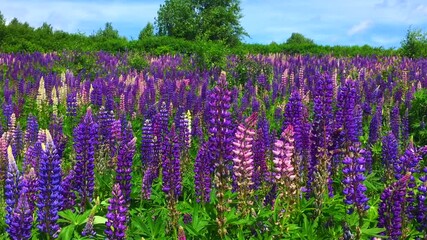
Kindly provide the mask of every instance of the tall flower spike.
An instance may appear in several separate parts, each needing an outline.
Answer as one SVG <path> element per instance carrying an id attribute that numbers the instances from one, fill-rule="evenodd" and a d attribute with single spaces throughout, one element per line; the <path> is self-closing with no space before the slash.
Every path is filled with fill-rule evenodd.
<path id="1" fill-rule="evenodd" d="M 61 171 L 61 160 L 58 154 L 49 131 L 46 131 L 46 145 L 42 145 L 43 150 L 40 161 L 38 184 L 38 201 L 37 205 L 38 209 L 38 215 L 37 220 L 38 224 L 38 228 L 41 232 L 46 234 L 51 237 L 56 238 L 60 230 L 60 227 L 57 222 L 59 217 L 58 212 L 61 208 L 62 204 Z"/>
<path id="2" fill-rule="evenodd" d="M 210 201 L 211 184 L 212 184 L 211 176 L 210 161 L 207 147 L 207 143 L 202 143 L 195 160 L 194 170 L 195 176 L 194 174 L 195 189 L 198 203 L 199 201 L 206 203 Z"/>
<path id="3" fill-rule="evenodd" d="M 221 72 L 217 85 L 211 92 L 209 100 L 209 117 L 210 117 L 208 146 L 210 153 L 212 168 L 215 173 L 215 183 L 217 190 L 217 194 L 218 202 L 216 207 L 218 211 L 217 221 L 219 234 L 222 238 L 227 234 L 225 212 L 228 211 L 228 200 L 225 196 L 226 191 L 230 190 L 230 181 L 229 168 L 232 158 L 232 143 L 233 137 L 231 113 L 229 111 L 231 103 L 231 92 L 227 88 L 226 72 Z"/>
<path id="4" fill-rule="evenodd" d="M 253 203 L 252 194 L 253 194 L 252 187 L 253 183 L 252 179 L 254 170 L 254 164 L 253 153 L 252 149 L 255 135 L 256 133 L 254 129 L 257 119 L 257 113 L 255 113 L 246 119 L 245 124 L 240 124 L 237 128 L 235 135 L 235 139 L 233 143 L 234 147 L 233 151 L 234 155 L 233 162 L 234 163 L 233 170 L 234 175 L 237 183 L 237 187 L 238 197 L 241 205 L 239 207 L 244 215 L 249 215 L 250 207 Z"/>
<path id="5" fill-rule="evenodd" d="M 410 178 L 411 174 L 409 173 L 403 177 L 384 190 L 380 197 L 381 201 L 379 205 L 378 212 L 378 227 L 387 229 L 383 234 L 390 237 L 388 239 L 397 240 L 401 238 L 402 232 L 402 227 L 403 220 L 402 218 L 404 209 L 405 199 L 408 181 Z"/>
<path id="6" fill-rule="evenodd" d="M 6 201 L 6 213 L 5 222 L 7 226 L 8 226 L 6 230 L 10 235 L 13 234 L 11 231 L 13 215 L 13 211 L 17 204 L 19 196 L 20 190 L 19 188 L 20 174 L 13 155 L 11 146 L 8 146 L 7 150 L 8 164 L 8 168 L 6 177 L 4 193 Z"/>
<path id="7" fill-rule="evenodd" d="M 116 183 L 113 187 L 112 192 L 112 198 L 110 198 L 109 203 L 108 212 L 106 216 L 107 220 L 106 224 L 105 233 L 108 239 L 121 240 L 126 239 L 125 235 L 127 227 L 127 222 L 128 218 L 127 216 L 128 212 L 128 208 L 126 202 L 124 198 L 119 184 Z"/>
<path id="8" fill-rule="evenodd" d="M 294 202 L 297 195 L 297 180 L 294 157 L 295 149 L 294 134 L 292 125 L 289 125 L 281 135 L 283 140 L 279 139 L 275 141 L 273 153 L 274 157 L 273 161 L 274 165 L 274 180 L 278 188 L 279 194 L 283 199 L 287 195 L 290 202 Z"/>
<path id="9" fill-rule="evenodd" d="M 369 209 L 369 205 L 367 205 L 368 199 L 365 193 L 367 189 L 363 184 L 363 182 L 365 179 L 364 175 L 366 162 L 363 156 L 364 155 L 363 150 L 359 149 L 358 145 L 354 145 L 349 148 L 349 152 L 343 161 L 344 167 L 343 166 L 344 181 L 343 179 L 344 188 L 343 192 L 345 196 L 344 203 L 349 205 L 348 214 L 352 214 L 355 208 L 356 208 L 360 218 L 364 212 Z"/>
<path id="10" fill-rule="evenodd" d="M 26 187 L 24 186 L 21 191 L 20 196 L 17 202 L 17 205 L 12 214 L 9 225 L 8 229 L 9 237 L 14 240 L 25 240 L 31 238 L 31 231 L 33 219 L 33 212 L 30 207 L 28 201 L 26 193 Z"/>
<path id="11" fill-rule="evenodd" d="M 75 175 L 75 187 L 80 199 L 80 203 L 81 211 L 85 211 L 88 202 L 92 201 L 95 183 L 94 178 L 94 166 L 95 149 L 98 142 L 98 125 L 93 120 L 91 108 L 88 108 L 86 114 L 81 122 L 74 130 L 74 147 L 76 154 L 76 163 L 74 167 Z"/>
<path id="12" fill-rule="evenodd" d="M 135 151 L 136 137 L 134 137 L 128 142 L 124 143 L 120 146 L 117 163 L 116 176 L 116 183 L 118 183 L 121 189 L 126 204 L 130 204 L 130 199 L 131 190 L 132 184 L 131 186 L 132 175 L 131 177 L 132 169 L 132 164 Z"/>

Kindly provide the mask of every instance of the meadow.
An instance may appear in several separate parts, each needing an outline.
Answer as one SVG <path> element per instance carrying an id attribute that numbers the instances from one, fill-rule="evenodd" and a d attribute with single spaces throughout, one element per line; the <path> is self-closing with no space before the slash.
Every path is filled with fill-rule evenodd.
<path id="1" fill-rule="evenodd" d="M 200 59 L 181 55 L 137 55 L 126 52 L 119 53 L 70 51 L 46 53 L 0 53 L 0 237 L 14 239 L 294 239 L 427 239 L 427 116 L 427 60 L 396 56 L 346 57 L 273 54 L 267 55 L 228 55 L 221 66 L 198 64 Z"/>

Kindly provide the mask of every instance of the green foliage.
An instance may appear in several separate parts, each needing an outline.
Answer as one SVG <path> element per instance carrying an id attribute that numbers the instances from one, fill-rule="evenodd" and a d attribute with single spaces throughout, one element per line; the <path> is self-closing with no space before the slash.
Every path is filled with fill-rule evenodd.
<path id="1" fill-rule="evenodd" d="M 427 57 L 427 33 L 423 33 L 420 29 L 413 29 L 409 28 L 406 35 L 405 39 L 401 42 L 401 49 L 402 55 L 407 57 L 414 58 Z"/>
<path id="2" fill-rule="evenodd" d="M 238 44 L 242 36 L 247 35 L 240 24 L 241 14 L 240 2 L 237 0 L 215 1 L 199 0 L 166 0 L 164 4 L 160 6 L 156 20 L 157 34 L 161 36 L 170 36 L 192 40 L 218 41 L 230 46 L 234 46 Z"/>
<path id="3" fill-rule="evenodd" d="M 149 37 L 153 37 L 154 35 L 154 27 L 152 23 L 148 22 L 146 26 L 140 31 L 138 38 L 138 40 L 141 40 Z"/>
<path id="4" fill-rule="evenodd" d="M 427 144 L 427 113 L 427 89 L 423 88 L 415 92 L 414 96 L 409 113 L 410 127 L 410 132 L 413 137 L 414 142 L 418 145 L 422 146 Z"/>
<path id="5" fill-rule="evenodd" d="M 314 44 L 314 41 L 311 39 L 304 37 L 302 34 L 298 33 L 292 33 L 290 37 L 287 39 L 286 44 L 304 44 L 309 45 Z"/>

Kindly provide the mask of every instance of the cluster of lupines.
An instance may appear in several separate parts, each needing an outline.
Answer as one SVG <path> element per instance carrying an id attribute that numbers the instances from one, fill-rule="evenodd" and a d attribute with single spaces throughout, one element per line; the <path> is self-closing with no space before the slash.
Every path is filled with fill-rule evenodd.
<path id="1" fill-rule="evenodd" d="M 14 230 L 12 230 L 14 223 L 14 217 L 13 212 L 18 202 L 20 194 L 19 183 L 20 179 L 20 175 L 15 159 L 13 155 L 11 145 L 7 149 L 8 164 L 6 177 L 5 182 L 4 193 L 6 200 L 6 210 L 5 223 L 9 226 L 6 230 L 10 236 L 14 236 Z"/>
<path id="2" fill-rule="evenodd" d="M 31 126 L 37 118 L 29 118 L 24 139 L 18 122 L 22 124 L 23 119 L 16 120 L 14 116 L 27 116 L 23 110 L 23 99 L 20 95 L 34 96 L 38 93 L 39 106 L 44 111 L 51 107 L 48 103 L 56 105 L 63 103 L 68 92 L 67 111 L 68 117 L 61 123 L 61 116 L 50 115 L 51 123 L 46 123 L 38 114 L 41 126 L 49 126 L 57 148 L 61 148 L 59 142 L 64 135 L 58 127 L 73 122 L 78 110 L 88 104 L 97 109 L 103 104 L 106 110 L 100 109 L 97 121 L 100 126 L 97 136 L 99 141 L 111 146 L 112 166 L 117 167 L 123 162 L 121 148 L 133 138 L 128 130 L 124 131 L 128 126 L 124 117 L 138 107 L 144 118 L 153 119 L 154 126 L 147 135 L 152 137 L 148 148 L 141 149 L 147 163 L 151 157 L 156 164 L 144 164 L 144 192 L 150 194 L 152 182 L 159 174 L 159 159 L 164 159 L 169 117 L 175 113 L 175 120 L 188 110 L 194 114 L 195 124 L 192 133 L 202 141 L 204 128 L 209 127 L 209 141 L 201 147 L 195 165 L 195 174 L 206 187 L 196 186 L 201 197 L 206 199 L 212 186 L 210 177 L 215 169 L 217 178 L 215 191 L 218 195 L 217 214 L 221 235 L 225 235 L 225 213 L 232 205 L 227 206 L 228 184 L 233 183 L 238 196 L 240 190 L 230 156 L 237 123 L 242 122 L 248 111 L 260 111 L 260 119 L 256 138 L 253 147 L 254 167 L 252 177 L 254 193 L 265 193 L 268 185 L 272 185 L 269 195 L 275 197 L 278 183 L 272 182 L 267 169 L 277 129 L 286 128 L 291 122 L 294 128 L 295 150 L 291 158 L 296 178 L 301 174 L 303 178 L 309 178 L 309 195 L 314 196 L 312 181 L 333 182 L 330 175 L 331 167 L 326 164 L 330 158 L 327 151 L 334 150 L 333 154 L 347 152 L 342 142 L 356 139 L 348 131 L 354 125 L 360 126 L 360 108 L 364 110 L 366 120 L 372 119 L 372 133 L 368 142 L 372 145 L 382 138 L 383 106 L 391 110 L 390 119 L 384 111 L 385 126 L 389 125 L 397 141 L 399 129 L 402 141 L 401 146 L 406 148 L 409 136 L 408 112 L 415 85 L 425 84 L 424 76 L 426 71 L 422 62 L 399 58 L 366 59 L 362 57 L 344 60 L 328 57 L 282 56 L 248 56 L 247 60 L 272 69 L 271 75 L 265 71 L 248 77 L 256 81 L 247 81 L 232 89 L 232 96 L 228 91 L 226 83 L 219 98 L 206 99 L 210 80 L 218 78 L 219 70 L 202 70 L 195 74 L 177 67 L 182 59 L 178 57 L 161 57 L 150 60 L 150 68 L 140 72 L 121 70 L 127 59 L 101 53 L 94 55 L 101 67 L 96 76 L 84 71 L 74 78 L 70 70 L 59 80 L 56 73 L 45 74 L 32 67 L 41 65 L 50 72 L 53 66 L 51 54 L 36 55 L 37 64 L 27 64 L 20 55 L 0 55 L 0 59 L 14 65 L 6 70 L 4 88 L 3 112 L 7 123 L 5 138 L 0 138 L 0 149 L 10 144 L 18 160 L 22 159 L 22 150 L 26 150 L 22 169 L 24 173 L 31 169 L 38 175 L 41 150 L 46 137 L 43 132 L 34 138 L 35 127 Z M 64 179 L 61 184 L 64 203 L 61 209 L 75 208 L 74 186 L 75 172 L 65 164 L 63 171 Z M 331 92 L 317 71 L 322 71 L 323 76 L 332 75 L 333 98 L 336 102 L 335 124 L 323 124 L 321 107 L 326 113 L 331 114 L 328 101 L 323 97 Z M 412 155 L 406 153 L 401 157 L 392 158 L 394 173 L 398 179 L 407 171 L 415 171 L 425 163 L 418 163 L 416 167 L 410 167 L 408 160 Z M 285 109 L 285 125 L 269 124 L 265 117 L 266 111 L 270 121 L 273 111 L 275 121 L 282 121 L 281 115 L 284 97 L 291 95 Z M 416 218 L 422 222 L 423 189 L 421 184 L 418 191 Z M 235 79 L 242 77 L 240 72 L 234 68 L 238 63 L 233 57 L 226 68 Z M 363 153 L 368 171 L 372 169 L 369 159 L 378 158 L 375 151 Z M 344 165 L 344 172 L 349 164 L 343 154 L 336 159 L 336 171 Z M 408 181 L 407 204 L 415 198 L 410 189 L 415 188 L 412 176 Z M 332 135 L 328 138 L 321 134 L 327 132 L 324 126 L 335 128 L 337 135 Z M 310 98 L 315 100 L 312 125 L 308 106 Z M 236 110 L 241 109 L 247 112 L 236 112 L 232 119 L 229 114 L 230 105 Z M 357 80 L 344 80 L 341 76 L 356 75 L 359 68 Z M 405 111 L 398 130 L 398 109 Z M 123 113 L 112 127 L 114 116 L 111 111 Z M 156 117 L 157 99 L 164 103 Z M 357 120 L 347 117 L 350 112 L 355 113 Z M 137 121 L 139 113 L 134 113 L 131 118 Z M 224 105 L 218 107 L 210 100 L 214 100 Z M 392 74 L 383 72 L 392 66 Z M 124 175 L 128 175 L 130 170 L 125 166 Z M 20 185 L 25 186 L 26 173 Z M 409 204 L 404 210 L 412 212 Z M 283 147 L 288 143 L 282 137 Z M 377 108 L 371 116 L 372 106 Z M 383 149 L 388 152 L 388 142 Z M 26 81 L 22 79 L 36 79 L 36 81 Z M 333 141 L 337 144 L 328 149 Z M 57 114 L 61 113 L 60 108 L 56 108 Z M 266 202 L 271 203 L 270 198 L 266 197 Z M 327 120 L 334 119 L 328 114 Z M 384 74 L 389 78 L 384 82 Z M 220 92 L 215 89 L 209 93 Z M 118 105 L 114 100 L 120 98 Z M 107 136 L 114 133 L 114 138 Z M 182 127 L 176 124 L 178 130 Z"/>

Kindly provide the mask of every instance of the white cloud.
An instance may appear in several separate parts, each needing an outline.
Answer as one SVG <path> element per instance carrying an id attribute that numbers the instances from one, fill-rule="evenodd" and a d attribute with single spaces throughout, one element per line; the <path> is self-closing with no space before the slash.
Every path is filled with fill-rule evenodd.
<path id="1" fill-rule="evenodd" d="M 365 20 L 353 26 L 348 30 L 347 34 L 350 36 L 352 36 L 359 33 L 363 32 L 368 29 L 368 28 L 372 26 L 372 21 L 368 20 Z"/>

